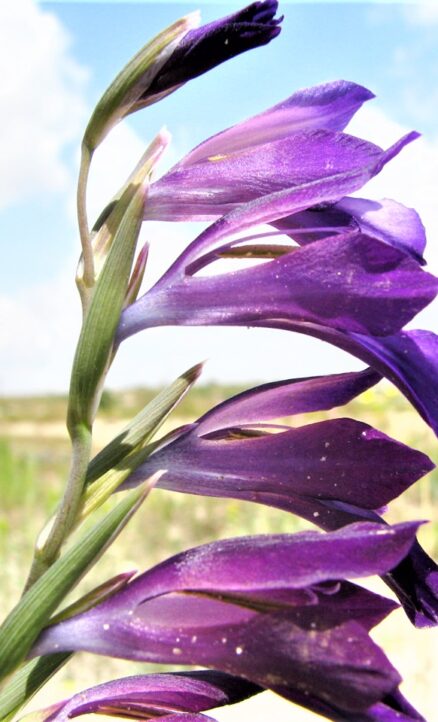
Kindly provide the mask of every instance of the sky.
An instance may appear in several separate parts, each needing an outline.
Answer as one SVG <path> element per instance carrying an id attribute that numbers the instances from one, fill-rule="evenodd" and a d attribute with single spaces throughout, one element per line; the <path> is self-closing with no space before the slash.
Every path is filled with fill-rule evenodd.
<path id="1" fill-rule="evenodd" d="M 70 368 L 80 321 L 80 306 L 73 280 L 79 247 L 75 216 L 75 187 L 81 135 L 95 102 L 124 63 L 153 35 L 181 15 L 201 7 L 203 23 L 239 9 L 241 3 L 185 2 L 38 2 L 31 0 L 4 0 L 0 5 L 0 62 L 4 69 L 0 90 L 0 240 L 3 259 L 0 269 L 0 395 L 64 392 L 68 387 Z M 164 172 L 193 146 L 219 130 L 275 104 L 299 88 L 342 77 L 363 84 L 378 95 L 351 122 L 348 131 L 386 147 L 411 128 L 423 134 L 359 193 L 367 198 L 391 197 L 419 210 L 428 233 L 430 270 L 438 273 L 438 221 L 435 208 L 438 195 L 438 130 L 435 111 L 438 106 L 438 3 L 414 4 L 386 2 L 350 3 L 281 2 L 284 18 L 282 34 L 267 46 L 242 55 L 189 83 L 171 96 L 117 126 L 96 155 L 89 188 L 89 212 L 92 219 L 122 183 L 153 136 L 165 125 L 174 139 L 161 168 Z M 111 388 L 168 383 L 192 364 L 208 358 L 204 379 L 231 382 L 269 381 L 281 378 L 361 368 L 358 361 L 316 340 L 278 331 L 179 328 L 150 330 L 125 342 L 107 380 Z M 152 248 L 145 284 L 150 284 L 201 228 L 198 224 L 153 224 L 143 225 L 142 238 L 151 240 Z M 436 303 L 415 320 L 414 325 L 438 330 Z"/>

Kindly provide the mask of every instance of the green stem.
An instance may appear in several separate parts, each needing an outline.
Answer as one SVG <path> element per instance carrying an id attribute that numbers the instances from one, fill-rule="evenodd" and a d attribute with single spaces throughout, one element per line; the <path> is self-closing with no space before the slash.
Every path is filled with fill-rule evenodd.
<path id="1" fill-rule="evenodd" d="M 58 557 L 62 544 L 74 526 L 80 506 L 82 493 L 84 486 L 90 456 L 92 436 L 89 428 L 82 426 L 75 430 L 72 436 L 72 456 L 70 473 L 62 500 L 54 518 L 43 531 L 39 538 L 32 565 L 25 587 L 26 592 L 37 580 L 53 563 Z"/>
<path id="2" fill-rule="evenodd" d="M 93 253 L 88 224 L 86 202 L 87 185 L 90 166 L 92 157 L 92 153 L 86 144 L 82 144 L 81 160 L 77 190 L 77 214 L 83 259 L 83 278 L 84 290 L 93 288 L 94 282 L 94 264 Z"/>

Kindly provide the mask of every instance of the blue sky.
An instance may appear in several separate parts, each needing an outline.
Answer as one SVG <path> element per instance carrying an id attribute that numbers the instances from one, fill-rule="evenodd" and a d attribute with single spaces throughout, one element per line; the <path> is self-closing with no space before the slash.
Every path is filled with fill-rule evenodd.
<path id="1" fill-rule="evenodd" d="M 184 2 L 170 3 L 42 2 L 8 0 L 0 9 L 0 58 L 9 63 L 12 56 L 14 71 L 5 81 L 0 96 L 1 111 L 0 224 L 3 258 L 0 274 L 0 312 L 2 319 L 0 394 L 65 390 L 79 322 L 79 307 L 72 279 L 78 250 L 74 213 L 74 188 L 81 132 L 94 103 L 118 70 L 143 43 L 176 18 L 201 6 L 203 22 L 237 10 L 240 3 Z M 438 189 L 438 130 L 436 121 L 438 62 L 438 4 L 414 5 L 387 3 L 285 3 L 281 4 L 285 17 L 281 35 L 270 45 L 245 54 L 185 86 L 176 93 L 118 127 L 97 159 L 90 187 L 89 207 L 94 214 L 123 180 L 146 143 L 165 124 L 173 135 L 173 144 L 163 169 L 207 136 L 286 97 L 297 88 L 341 77 L 360 82 L 379 96 L 355 120 L 350 131 L 387 146 L 407 129 L 416 128 L 424 135 L 361 194 L 392 197 L 420 209 L 428 231 L 431 269 L 438 270 L 437 222 L 434 211 Z M 226 380 L 261 380 L 358 367 L 349 357 L 314 341 L 273 332 L 248 332 L 208 329 L 157 330 L 128 342 L 111 374 L 110 383 L 116 387 L 168 381 L 192 363 L 207 356 L 210 360 L 205 377 Z M 153 249 L 149 280 L 191 239 L 196 228 L 152 224 Z M 422 326 L 436 327 L 436 306 L 425 314 Z M 259 353 L 260 344 L 268 353 Z"/>

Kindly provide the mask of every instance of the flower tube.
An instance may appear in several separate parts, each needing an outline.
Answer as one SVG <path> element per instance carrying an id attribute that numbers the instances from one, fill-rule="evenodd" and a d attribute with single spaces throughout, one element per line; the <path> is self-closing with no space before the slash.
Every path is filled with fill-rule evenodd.
<path id="1" fill-rule="evenodd" d="M 257 325 L 267 319 L 289 319 L 294 322 L 314 323 L 344 331 L 380 336 L 390 335 L 398 331 L 435 297 L 438 290 L 438 280 L 421 270 L 419 264 L 402 252 L 369 236 L 356 232 L 313 242 L 263 264 L 229 273 L 201 276 L 197 273 L 235 246 L 224 246 L 186 266 L 171 279 L 169 273 L 135 303 L 123 311 L 118 334 L 119 341 L 147 327 L 167 325 Z"/>

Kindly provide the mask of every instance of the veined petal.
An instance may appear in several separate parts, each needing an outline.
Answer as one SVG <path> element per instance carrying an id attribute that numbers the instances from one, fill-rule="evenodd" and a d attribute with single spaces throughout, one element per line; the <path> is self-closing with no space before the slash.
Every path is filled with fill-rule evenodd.
<path id="1" fill-rule="evenodd" d="M 169 722 L 176 720 L 183 722 L 192 722 L 211 719 L 197 713 L 206 710 L 241 701 L 261 691 L 259 687 L 243 679 L 232 676 L 225 673 L 205 670 L 206 671 L 141 675 L 113 680 L 85 690 L 65 701 L 47 709 L 34 713 L 38 722 L 66 722 L 73 717 L 94 713 L 112 716 L 142 719 L 159 718 Z"/>
<path id="2" fill-rule="evenodd" d="M 180 256 L 170 269 L 169 274 L 182 269 L 199 257 L 201 253 L 212 248 L 222 240 L 263 223 L 273 223 L 290 215 L 299 213 L 308 209 L 335 203 L 362 186 L 377 172 L 376 168 L 381 166 L 395 153 L 391 147 L 388 151 L 382 152 L 381 160 L 373 166 L 367 166 L 338 173 L 329 174 L 317 179 L 260 196 L 249 202 L 241 204 L 217 220 L 196 238 Z M 174 220 L 187 220 L 192 211 L 196 214 L 196 199 L 193 206 L 185 199 L 184 210 L 181 218 L 175 216 Z M 396 145 L 398 150 L 416 138 L 418 134 L 411 133 L 402 138 Z M 169 200 L 168 208 L 172 214 L 176 207 L 173 203 L 173 195 Z"/>
<path id="3" fill-rule="evenodd" d="M 426 244 L 425 229 L 416 211 L 392 200 L 384 199 L 378 201 L 346 197 L 337 203 L 329 206 L 310 209 L 273 222 L 274 226 L 288 235 L 301 245 L 332 235 L 357 229 L 366 234 L 391 245 L 409 254 L 422 265 L 425 263 L 423 256 Z"/>
<path id="4" fill-rule="evenodd" d="M 200 664 L 228 671 L 263 687 L 272 688 L 290 699 L 306 690 L 310 697 L 332 708 L 331 718 L 337 720 L 351 713 L 366 712 L 370 706 L 385 699 L 398 685 L 400 678 L 379 649 L 366 634 L 370 619 L 361 604 L 354 602 L 355 589 L 366 607 L 370 601 L 372 617 L 380 618 L 389 601 L 384 599 L 379 612 L 379 597 L 340 580 L 345 576 L 353 577 L 383 571 L 404 556 L 411 547 L 417 524 L 403 524 L 390 529 L 374 524 L 355 524 L 338 532 L 323 535 L 312 532 L 290 535 L 231 539 L 203 546 L 178 555 L 143 574 L 110 599 L 87 612 L 46 629 L 35 646 L 32 654 L 46 654 L 55 649 L 80 649 L 138 660 Z M 345 608 L 351 609 L 345 621 Z"/>
<path id="5" fill-rule="evenodd" d="M 166 275 L 152 290 L 122 312 L 118 334 L 119 341 L 147 327 L 166 325 L 256 325 L 270 318 L 325 325 L 336 329 L 365 334 L 389 335 L 399 330 L 435 297 L 438 289 L 438 280 L 421 270 L 417 263 L 398 250 L 367 236 L 357 235 L 337 236 L 302 247 L 293 252 L 263 264 L 231 273 L 205 277 L 187 276 L 166 284 Z"/>
<path id="6" fill-rule="evenodd" d="M 177 167 L 184 167 L 207 160 L 211 156 L 227 154 L 283 138 L 294 132 L 313 129 L 324 129 L 336 131 L 342 131 L 363 103 L 373 98 L 374 94 L 362 86 L 344 80 L 340 80 L 298 90 L 288 98 L 267 110 L 229 128 L 213 136 L 196 147 L 178 163 Z"/>
<path id="7" fill-rule="evenodd" d="M 248 433 L 239 427 L 202 436 L 202 425 L 183 435 L 152 454 L 124 483 L 122 489 L 137 485 L 157 469 L 167 469 L 158 482 L 158 487 L 186 493 L 243 499 L 276 506 L 304 517 L 323 527 L 335 528 L 352 522 L 351 511 L 325 503 L 331 500 L 350 505 L 356 512 L 356 517 L 384 506 L 434 467 L 428 457 L 397 442 L 365 424 L 348 419 L 333 419 L 275 433 L 259 435 Z"/>
<path id="8" fill-rule="evenodd" d="M 259 422 L 296 414 L 330 409 L 345 404 L 377 383 L 381 379 L 381 375 L 369 368 L 364 371 L 287 380 L 265 384 L 248 390 L 231 398 L 216 406 L 201 417 L 196 424 L 196 435 L 205 435 L 210 432 L 253 422 Z"/>
<path id="9" fill-rule="evenodd" d="M 375 174 L 410 141 L 414 139 L 412 135 L 404 137 L 388 151 L 384 151 L 376 145 L 347 134 L 321 129 L 296 131 L 285 138 L 226 154 L 216 154 L 189 165 L 182 163 L 176 166 L 150 187 L 144 218 L 160 220 L 210 220 L 229 212 L 241 204 L 289 188 L 296 188 L 314 181 L 354 172 L 368 171 L 370 177 Z M 359 186 L 367 181 L 365 177 Z"/>

